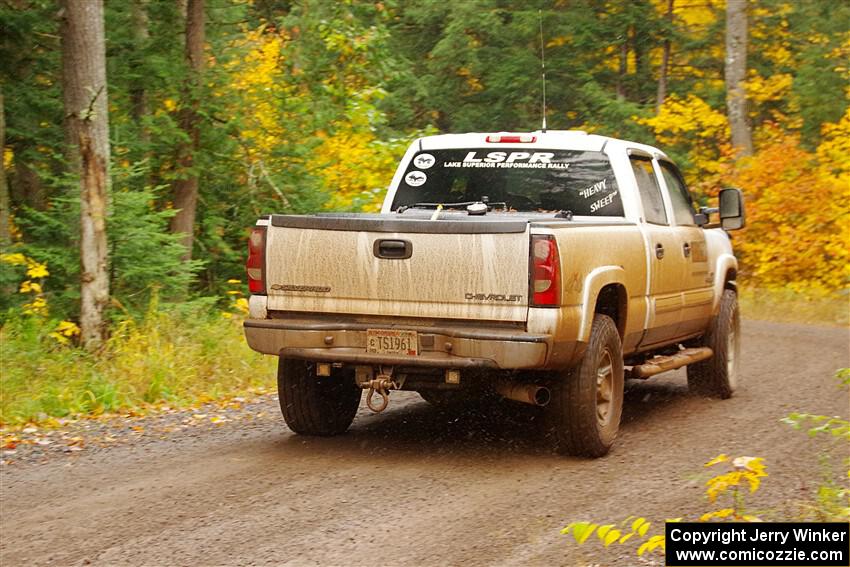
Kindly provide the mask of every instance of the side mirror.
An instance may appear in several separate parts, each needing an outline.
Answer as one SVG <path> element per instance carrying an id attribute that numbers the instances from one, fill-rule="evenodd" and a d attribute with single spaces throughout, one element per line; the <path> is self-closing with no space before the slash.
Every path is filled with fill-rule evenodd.
<path id="1" fill-rule="evenodd" d="M 745 214 L 743 200 L 743 196 L 741 190 L 736 188 L 727 188 L 720 191 L 719 196 L 719 212 L 721 223 L 721 227 L 725 230 L 736 230 L 745 227 Z"/>

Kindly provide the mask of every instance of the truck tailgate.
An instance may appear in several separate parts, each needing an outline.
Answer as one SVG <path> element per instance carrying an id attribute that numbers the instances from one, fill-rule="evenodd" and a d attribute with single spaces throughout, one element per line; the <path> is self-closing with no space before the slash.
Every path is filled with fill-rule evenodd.
<path id="1" fill-rule="evenodd" d="M 333 217 L 290 217 L 274 215 L 269 225 L 266 240 L 266 281 L 269 310 L 498 321 L 525 321 L 527 316 L 529 233 L 525 222 L 387 221 L 382 219 L 354 218 L 345 222 Z M 381 250 L 393 251 L 403 241 L 405 258 L 381 258 Z M 386 241 L 390 241 L 388 248 L 379 248 Z"/>

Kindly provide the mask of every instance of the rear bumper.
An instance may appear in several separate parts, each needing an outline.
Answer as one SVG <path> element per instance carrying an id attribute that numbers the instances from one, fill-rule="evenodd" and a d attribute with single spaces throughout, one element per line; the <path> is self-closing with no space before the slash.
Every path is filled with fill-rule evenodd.
<path id="1" fill-rule="evenodd" d="M 424 326 L 377 323 L 347 322 L 316 318 L 312 319 L 298 318 L 297 320 L 279 319 L 247 319 L 244 324 L 245 335 L 250 348 L 262 353 L 308 360 L 376 365 L 415 366 L 449 368 L 534 369 L 545 367 L 551 341 L 550 335 L 534 334 L 514 329 L 476 327 L 459 325 Z M 417 331 L 419 339 L 419 356 L 371 354 L 366 352 L 366 329 L 382 329 L 394 328 Z"/>

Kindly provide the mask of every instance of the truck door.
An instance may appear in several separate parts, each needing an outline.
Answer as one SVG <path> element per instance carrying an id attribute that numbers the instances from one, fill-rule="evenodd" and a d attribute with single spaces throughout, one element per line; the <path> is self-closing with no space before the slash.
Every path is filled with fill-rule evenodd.
<path id="1" fill-rule="evenodd" d="M 684 274 L 684 260 L 680 252 L 680 239 L 670 221 L 663 195 L 652 160 L 648 155 L 632 154 L 630 159 L 643 207 L 643 225 L 647 246 L 649 272 L 648 317 L 646 331 L 640 345 L 641 347 L 665 342 L 675 338 L 681 322 L 682 310 L 682 286 L 681 281 Z"/>
<path id="2" fill-rule="evenodd" d="M 704 229 L 696 225 L 694 217 L 695 212 L 692 199 L 678 169 L 670 162 L 662 160 L 658 162 L 672 207 L 677 241 L 677 248 L 674 253 L 681 256 L 684 262 L 684 270 L 681 284 L 683 295 L 682 317 L 677 334 L 683 337 L 705 328 L 711 316 L 713 293 L 713 274 L 710 273 Z"/>

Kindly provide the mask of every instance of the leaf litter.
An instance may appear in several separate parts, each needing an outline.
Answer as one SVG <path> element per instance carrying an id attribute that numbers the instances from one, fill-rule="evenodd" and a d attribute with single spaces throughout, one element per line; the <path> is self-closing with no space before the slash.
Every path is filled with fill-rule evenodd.
<path id="1" fill-rule="evenodd" d="M 163 405 L 146 408 L 144 412 L 133 410 L 123 412 L 71 418 L 52 418 L 36 423 L 0 427 L 0 467 L 42 462 L 54 458 L 63 458 L 89 451 L 132 444 L 151 439 L 165 439 L 183 434 L 190 430 L 237 426 L 238 422 L 277 419 L 276 413 L 269 408 L 278 402 L 275 395 L 261 391 L 251 396 L 242 396 L 181 408 Z"/>

